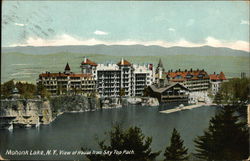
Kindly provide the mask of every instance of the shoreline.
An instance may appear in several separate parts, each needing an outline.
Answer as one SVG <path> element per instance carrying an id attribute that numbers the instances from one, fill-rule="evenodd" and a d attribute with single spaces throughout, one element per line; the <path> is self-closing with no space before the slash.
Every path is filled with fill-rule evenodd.
<path id="1" fill-rule="evenodd" d="M 190 110 L 196 108 L 198 108 L 204 106 L 213 106 L 217 104 L 211 103 L 197 103 L 199 104 L 190 105 L 181 107 L 177 107 L 172 109 L 162 110 L 164 111 L 158 111 L 161 113 L 167 114 L 181 111 Z"/>

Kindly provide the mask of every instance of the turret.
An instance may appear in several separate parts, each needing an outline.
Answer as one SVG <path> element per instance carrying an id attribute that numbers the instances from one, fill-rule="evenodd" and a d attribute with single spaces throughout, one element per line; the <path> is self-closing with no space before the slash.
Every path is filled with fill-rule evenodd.
<path id="1" fill-rule="evenodd" d="M 165 70 L 163 66 L 163 64 L 160 58 L 159 61 L 158 65 L 156 69 L 155 80 L 156 82 L 154 83 L 159 84 L 157 85 L 161 87 L 165 86 L 166 82 L 166 75 Z"/>
<path id="2" fill-rule="evenodd" d="M 129 61 L 125 60 L 122 58 L 120 62 L 117 63 L 118 66 L 131 66 L 132 65 Z"/>
<path id="3" fill-rule="evenodd" d="M 161 59 L 159 59 L 159 61 L 158 65 L 156 69 L 156 74 L 159 74 L 159 77 L 162 77 L 162 75 L 165 71 L 165 70 L 162 63 Z"/>
<path id="4" fill-rule="evenodd" d="M 97 64 L 94 62 L 90 60 L 85 57 L 84 56 L 84 60 L 82 62 L 80 68 L 81 66 L 82 73 L 87 74 L 95 74 L 95 72 Z"/>
<path id="5" fill-rule="evenodd" d="M 68 62 L 67 63 L 65 67 L 64 74 L 70 74 L 70 68 Z"/>

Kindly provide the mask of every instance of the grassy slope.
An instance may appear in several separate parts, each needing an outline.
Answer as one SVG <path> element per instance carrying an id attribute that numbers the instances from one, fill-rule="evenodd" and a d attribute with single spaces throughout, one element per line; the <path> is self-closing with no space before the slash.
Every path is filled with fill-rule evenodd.
<path id="1" fill-rule="evenodd" d="M 98 63 L 105 63 L 110 62 L 117 63 L 121 58 L 121 56 L 94 55 L 92 54 L 66 53 L 60 53 L 45 55 L 30 55 L 18 53 L 3 53 L 2 56 L 1 79 L 1 83 L 11 79 L 22 80 L 29 81 L 34 83 L 38 77 L 38 74 L 46 71 L 55 72 L 63 71 L 66 63 L 68 62 L 73 72 L 78 73 L 80 72 L 80 64 L 84 56 L 86 56 L 92 60 Z M 246 57 L 224 56 L 190 56 L 177 55 L 173 56 L 124 56 L 124 58 L 132 62 L 141 64 L 146 63 L 152 63 L 156 65 L 160 57 L 164 64 L 166 70 L 173 69 L 173 70 L 190 68 L 197 69 L 197 68 L 206 70 L 210 73 L 224 71 L 227 76 L 231 77 L 235 77 L 240 76 L 240 72 L 244 72 L 249 73 L 249 61 Z"/>

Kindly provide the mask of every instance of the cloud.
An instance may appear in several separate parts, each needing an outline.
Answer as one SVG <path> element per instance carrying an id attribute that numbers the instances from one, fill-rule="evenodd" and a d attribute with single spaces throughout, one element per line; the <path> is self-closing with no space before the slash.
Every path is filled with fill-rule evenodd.
<path id="1" fill-rule="evenodd" d="M 173 28 L 168 28 L 169 31 L 174 32 L 175 32 L 175 29 Z"/>
<path id="2" fill-rule="evenodd" d="M 243 41 L 237 40 L 239 41 L 231 41 L 219 40 L 213 37 L 207 37 L 204 41 L 203 43 L 195 43 L 188 41 L 184 39 L 180 39 L 180 40 L 175 42 L 171 42 L 160 40 L 150 41 L 130 40 L 131 39 L 119 41 L 104 41 L 92 38 L 93 39 L 83 39 L 71 36 L 71 35 L 64 34 L 55 37 L 52 39 L 46 39 L 31 37 L 28 38 L 25 43 L 21 44 L 14 44 L 10 45 L 10 47 L 19 46 L 53 46 L 74 45 L 95 45 L 99 44 L 110 45 L 134 45 L 138 44 L 148 46 L 152 45 L 156 45 L 164 47 L 171 47 L 175 46 L 190 47 L 198 47 L 208 45 L 206 46 L 219 47 L 224 47 L 233 49 L 238 50 L 246 51 L 249 52 L 249 42 Z"/>
<path id="3" fill-rule="evenodd" d="M 94 34 L 99 35 L 108 35 L 108 33 L 103 31 L 97 30 L 94 32 Z"/>
<path id="4" fill-rule="evenodd" d="M 241 20 L 241 23 L 239 24 L 245 25 L 249 25 L 250 23 L 249 21 L 245 20 Z"/>
<path id="5" fill-rule="evenodd" d="M 207 45 L 215 47 L 223 47 L 239 50 L 248 51 L 248 52 L 250 51 L 250 47 L 248 46 L 250 46 L 249 42 L 243 41 L 237 40 L 239 41 L 228 42 L 224 40 L 219 40 L 212 37 L 207 37 L 206 40 L 206 45 Z"/>
<path id="6" fill-rule="evenodd" d="M 24 26 L 27 24 L 15 23 L 14 24 L 14 25 L 23 27 Z"/>

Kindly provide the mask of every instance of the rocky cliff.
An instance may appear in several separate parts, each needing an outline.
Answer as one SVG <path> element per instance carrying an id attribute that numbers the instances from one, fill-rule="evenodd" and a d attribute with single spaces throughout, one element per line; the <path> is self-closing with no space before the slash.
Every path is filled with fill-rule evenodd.
<path id="1" fill-rule="evenodd" d="M 10 129 L 14 127 L 30 127 L 37 126 L 41 124 L 48 124 L 59 114 L 66 112 L 70 112 L 74 111 L 79 112 L 96 110 L 96 109 L 100 108 L 100 102 L 98 98 L 88 98 L 84 96 L 57 96 L 50 99 L 51 100 L 33 99 L 9 99 L 1 100 L 0 115 L 0 128 L 6 128 Z"/>
<path id="2" fill-rule="evenodd" d="M 1 122 L 0 123 L 0 128 L 4 128 L 21 127 L 27 127 L 36 126 L 40 124 L 47 124 L 51 122 L 53 120 L 52 115 L 51 109 L 49 101 L 45 101 L 38 99 L 7 99 L 5 100 L 1 100 L 0 115 Z"/>
<path id="3" fill-rule="evenodd" d="M 97 98 L 90 98 L 83 96 L 79 95 L 71 96 L 64 95 L 66 96 L 58 96 L 51 98 L 50 102 L 53 115 L 56 114 L 64 112 L 77 112 L 92 111 L 97 109 L 100 108 L 100 100 Z"/>

